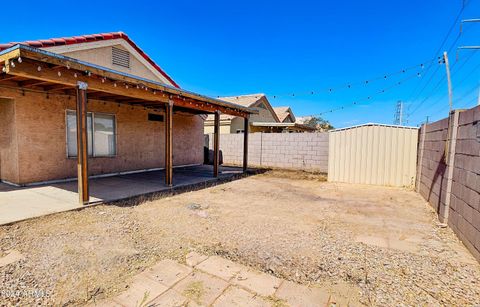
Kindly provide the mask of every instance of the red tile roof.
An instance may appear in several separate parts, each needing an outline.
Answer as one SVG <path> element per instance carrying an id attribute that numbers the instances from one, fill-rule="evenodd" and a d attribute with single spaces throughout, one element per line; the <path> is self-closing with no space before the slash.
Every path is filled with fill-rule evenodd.
<path id="1" fill-rule="evenodd" d="M 0 44 L 0 51 L 7 49 L 14 46 L 18 44 L 28 45 L 32 47 L 39 48 L 46 48 L 55 46 L 70 45 L 82 43 L 116 39 L 122 38 L 127 42 L 146 60 L 158 71 L 177 88 L 180 88 L 178 84 L 169 76 L 139 47 L 123 32 L 114 32 L 110 33 L 105 33 L 88 35 L 76 36 L 72 37 L 54 38 L 50 39 L 33 41 L 17 42 L 13 42 L 4 44 Z"/>

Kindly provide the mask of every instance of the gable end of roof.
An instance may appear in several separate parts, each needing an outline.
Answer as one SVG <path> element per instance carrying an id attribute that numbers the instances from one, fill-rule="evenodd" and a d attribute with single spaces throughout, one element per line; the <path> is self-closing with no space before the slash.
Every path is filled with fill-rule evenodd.
<path id="1" fill-rule="evenodd" d="M 4 44 L 0 44 L 0 51 L 7 49 L 15 45 L 20 44 L 26 45 L 37 48 L 45 48 L 57 46 L 61 46 L 78 44 L 98 41 L 118 39 L 123 39 L 151 65 L 175 87 L 180 88 L 180 86 L 164 71 L 136 44 L 123 32 L 109 32 L 111 33 L 106 33 L 87 35 L 68 37 L 47 39 L 43 40 L 30 41 L 18 42 L 13 42 Z"/>

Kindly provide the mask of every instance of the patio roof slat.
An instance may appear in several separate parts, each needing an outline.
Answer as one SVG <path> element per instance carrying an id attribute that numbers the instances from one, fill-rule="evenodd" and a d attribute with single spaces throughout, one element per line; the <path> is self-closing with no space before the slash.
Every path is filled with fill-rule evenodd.
<path id="1" fill-rule="evenodd" d="M 115 92 L 120 88 L 114 89 L 101 86 L 97 89 L 100 91 L 105 91 L 121 95 L 155 101 L 167 102 L 169 98 L 176 96 L 182 99 L 175 102 L 187 108 L 192 108 L 192 103 L 184 103 L 180 100 L 190 99 L 196 102 L 194 109 L 201 109 L 210 104 L 214 106 L 214 111 L 218 110 L 225 114 L 229 114 L 235 116 L 248 117 L 249 114 L 255 114 L 258 112 L 243 106 L 197 94 L 153 81 L 141 78 L 82 61 L 28 46 L 20 45 L 14 45 L 16 46 L 0 52 L 0 62 L 5 62 L 6 73 L 38 79 L 42 79 L 46 78 L 46 74 L 41 71 L 30 70 L 27 74 L 21 75 L 18 66 L 24 66 L 16 64 L 17 67 L 11 67 L 8 61 L 20 58 L 33 60 L 51 70 L 62 75 L 62 78 L 55 78 L 54 73 L 50 74 L 53 79 L 47 79 L 53 83 L 57 83 L 76 86 L 77 81 L 89 82 L 89 89 L 93 89 L 92 79 L 96 77 L 108 82 L 107 86 L 114 82 L 132 85 L 131 90 L 122 92 Z M 63 77 L 63 72 L 67 67 L 69 71 L 79 71 L 83 74 L 77 76 L 78 80 L 67 79 Z M 141 89 L 133 94 L 133 85 L 144 85 L 153 91 L 140 94 Z M 167 99 L 159 99 L 152 95 L 155 90 L 163 94 L 156 96 L 161 96 L 165 95 Z M 83 73 L 88 72 L 89 80 L 85 80 Z M 208 108 L 207 112 L 211 112 L 213 108 Z"/>

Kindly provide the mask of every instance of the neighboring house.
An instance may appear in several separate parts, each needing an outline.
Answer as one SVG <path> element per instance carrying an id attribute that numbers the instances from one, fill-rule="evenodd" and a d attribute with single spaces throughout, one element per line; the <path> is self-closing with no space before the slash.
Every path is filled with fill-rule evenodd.
<path id="1" fill-rule="evenodd" d="M 203 127 L 205 115 L 218 111 L 239 118 L 246 117 L 252 112 L 244 104 L 238 105 L 182 90 L 174 80 L 169 76 L 124 33 L 119 32 L 18 43 L 0 44 L 0 66 L 4 67 L 0 74 L 0 181 L 20 185 L 77 177 L 88 175 L 113 174 L 122 172 L 165 168 L 171 170 L 172 165 L 184 165 L 199 164 L 203 163 Z M 79 157 L 77 157 L 77 145 L 81 146 Z"/>
<path id="2" fill-rule="evenodd" d="M 295 117 L 290 107 L 272 107 L 265 94 L 253 94 L 249 95 L 222 97 L 218 98 L 221 100 L 239 104 L 252 109 L 258 111 L 258 114 L 251 114 L 249 121 L 249 131 L 253 133 L 258 132 L 272 133 L 293 132 L 314 132 L 316 129 L 295 122 Z M 240 133 L 244 133 L 244 123 L 243 118 L 227 115 L 220 115 L 220 134 Z M 204 134 L 209 134 L 214 132 L 214 115 L 209 115 L 205 122 Z"/>
<path id="3" fill-rule="evenodd" d="M 281 123 L 295 123 L 296 119 L 290 107 L 286 106 L 283 106 L 279 107 L 274 107 L 274 110 Z"/>
<path id="4" fill-rule="evenodd" d="M 250 117 L 250 132 L 258 132 L 263 129 L 254 126 L 253 123 L 259 122 L 264 123 L 276 123 L 281 122 L 268 100 L 265 94 L 250 94 L 252 95 L 247 95 L 227 97 L 223 97 L 217 98 L 223 101 L 234 103 L 258 111 L 258 114 L 252 114 Z M 224 114 L 220 116 L 220 134 L 241 133 L 244 131 L 244 123 L 243 118 Z M 209 115 L 206 120 L 204 130 L 205 134 L 214 133 L 214 115 Z"/>

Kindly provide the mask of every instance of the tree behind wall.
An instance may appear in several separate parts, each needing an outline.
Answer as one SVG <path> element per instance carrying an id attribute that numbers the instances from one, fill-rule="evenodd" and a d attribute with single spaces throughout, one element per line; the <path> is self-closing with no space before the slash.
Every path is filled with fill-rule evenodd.
<path id="1" fill-rule="evenodd" d="M 302 123 L 305 125 L 314 128 L 319 131 L 326 131 L 334 129 L 334 127 L 326 120 L 321 117 L 317 116 L 313 116 L 308 118 Z"/>

